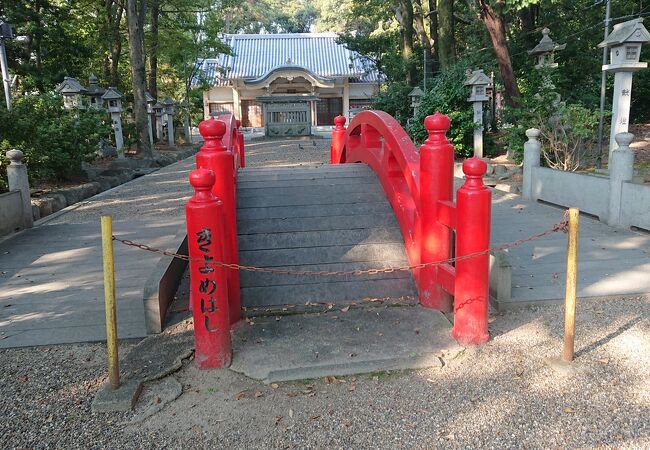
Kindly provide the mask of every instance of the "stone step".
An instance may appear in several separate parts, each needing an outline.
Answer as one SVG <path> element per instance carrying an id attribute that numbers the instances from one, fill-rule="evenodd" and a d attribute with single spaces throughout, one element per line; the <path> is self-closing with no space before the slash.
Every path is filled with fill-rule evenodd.
<path id="1" fill-rule="evenodd" d="M 414 284 L 411 278 L 404 278 L 400 279 L 386 279 L 349 282 L 345 281 L 341 282 L 328 281 L 312 284 L 253 287 L 242 286 L 241 292 L 243 305 L 247 307 L 256 307 L 297 304 L 303 304 L 307 302 L 321 302 L 344 303 L 371 298 L 388 299 L 410 298 L 417 295 Z"/>
<path id="2" fill-rule="evenodd" d="M 305 194 L 309 190 L 313 189 L 320 196 L 332 196 L 334 197 L 368 193 L 373 194 L 383 195 L 383 191 L 381 187 L 378 183 L 364 183 L 362 184 L 340 184 L 336 185 L 316 184 L 297 186 L 281 186 L 257 188 L 238 188 L 237 192 L 238 198 L 242 199 L 248 197 L 263 198 L 276 197 L 299 197 Z"/>
<path id="3" fill-rule="evenodd" d="M 290 206 L 297 206 L 335 204 L 347 204 L 362 203 L 382 201 L 386 199 L 383 192 L 363 193 L 353 193 L 348 195 L 340 196 L 329 194 L 321 194 L 318 190 L 314 190 L 314 192 L 304 191 L 300 193 L 294 193 L 287 195 L 264 196 L 249 198 L 238 198 L 238 207 L 243 208 L 255 207 Z"/>
<path id="4" fill-rule="evenodd" d="M 402 243 L 403 239 L 399 228 L 395 227 L 388 228 L 368 228 L 333 230 L 264 233 L 244 235 L 239 236 L 239 251 L 262 250 L 270 250 L 311 247 L 319 247 L 343 245 L 355 245 L 359 243 L 367 244 L 396 243 Z"/>
<path id="5" fill-rule="evenodd" d="M 240 208 L 237 217 L 240 222 L 249 220 L 262 219 L 282 219 L 297 218 L 360 215 L 393 214 L 390 205 L 386 202 L 370 202 L 368 203 L 358 203 L 351 205 L 330 204 L 328 205 L 307 205 L 296 208 L 292 206 Z"/>

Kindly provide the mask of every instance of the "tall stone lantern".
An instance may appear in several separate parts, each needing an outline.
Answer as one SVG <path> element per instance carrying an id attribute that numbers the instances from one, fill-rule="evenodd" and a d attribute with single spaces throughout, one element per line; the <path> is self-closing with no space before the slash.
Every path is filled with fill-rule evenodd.
<path id="1" fill-rule="evenodd" d="M 145 91 L 145 98 L 147 105 L 148 132 L 149 137 L 150 145 L 153 149 L 153 136 L 152 121 L 152 117 L 155 113 L 153 107 L 156 101 L 150 93 Z"/>
<path id="2" fill-rule="evenodd" d="M 102 96 L 105 94 L 106 90 L 98 85 L 98 78 L 92 73 L 89 78 L 89 82 L 86 95 L 89 99 L 89 108 L 96 110 L 103 110 L 103 101 Z"/>
<path id="3" fill-rule="evenodd" d="M 56 91 L 63 95 L 64 103 L 64 107 L 67 109 L 75 109 L 82 110 L 86 109 L 84 101 L 84 97 L 87 93 L 87 89 L 80 84 L 79 81 L 74 78 L 65 76 L 62 82 L 56 87 Z"/>
<path id="4" fill-rule="evenodd" d="M 613 104 L 609 149 L 610 161 L 613 152 L 618 146 L 615 140 L 615 136 L 620 133 L 626 133 L 628 129 L 633 73 L 647 67 L 647 62 L 639 62 L 642 44 L 650 42 L 650 34 L 643 24 L 643 18 L 637 18 L 614 26 L 612 31 L 605 40 L 598 45 L 600 48 L 606 47 L 610 48 L 610 64 L 601 66 L 603 71 L 614 72 L 615 76 L 614 81 Z"/>
<path id="5" fill-rule="evenodd" d="M 156 119 L 155 118 L 156 124 L 156 134 L 158 141 L 161 141 L 163 137 L 163 121 L 164 107 L 162 103 L 156 102 L 152 108 L 154 112 Z"/>
<path id="6" fill-rule="evenodd" d="M 547 27 L 542 30 L 543 37 L 534 49 L 528 51 L 529 55 L 537 57 L 537 63 L 534 67 L 538 69 L 545 68 L 557 68 L 558 64 L 554 60 L 554 52 L 565 49 L 567 44 L 556 44 L 550 37 L 550 31 Z"/>
<path id="7" fill-rule="evenodd" d="M 108 111 L 111 116 L 112 124 L 115 135 L 115 140 L 117 152 L 119 158 L 124 158 L 124 150 L 123 133 L 121 123 L 121 113 L 123 110 L 121 100 L 122 102 L 123 95 L 114 87 L 109 87 L 101 98 L 106 102 Z"/>
<path id="8" fill-rule="evenodd" d="M 473 120 L 475 125 L 474 132 L 474 157 L 483 158 L 483 102 L 488 101 L 487 90 L 491 85 L 491 78 L 486 75 L 481 69 L 468 72 L 468 77 L 464 84 L 465 86 L 469 86 L 471 89 L 470 97 L 466 100 L 473 104 Z"/>
<path id="9" fill-rule="evenodd" d="M 175 109 L 174 102 L 168 97 L 163 101 L 164 111 L 167 117 L 168 146 L 174 146 L 174 126 L 173 121 L 175 113 Z"/>
<path id="10" fill-rule="evenodd" d="M 413 117 L 417 116 L 418 111 L 421 104 L 422 99 L 425 94 L 420 87 L 416 86 L 408 95 L 411 100 L 411 105 L 410 105 L 413 109 Z"/>

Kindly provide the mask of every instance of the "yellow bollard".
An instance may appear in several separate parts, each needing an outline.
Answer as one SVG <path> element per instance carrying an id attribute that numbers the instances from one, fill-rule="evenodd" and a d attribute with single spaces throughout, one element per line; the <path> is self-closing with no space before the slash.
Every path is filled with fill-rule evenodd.
<path id="1" fill-rule="evenodd" d="M 564 346 L 562 359 L 566 362 L 571 362 L 574 357 L 575 320 L 576 300 L 577 270 L 578 244 L 579 218 L 579 210 L 576 208 L 569 208 L 569 222 L 567 252 L 566 286 L 565 297 L 565 329 Z"/>
<path id="2" fill-rule="evenodd" d="M 120 384 L 119 365 L 117 341 L 116 309 L 115 286 L 114 263 L 112 235 L 112 216 L 102 216 L 101 221 L 103 261 L 106 322 L 107 348 L 108 357 L 109 387 L 114 390 L 119 388 Z"/>

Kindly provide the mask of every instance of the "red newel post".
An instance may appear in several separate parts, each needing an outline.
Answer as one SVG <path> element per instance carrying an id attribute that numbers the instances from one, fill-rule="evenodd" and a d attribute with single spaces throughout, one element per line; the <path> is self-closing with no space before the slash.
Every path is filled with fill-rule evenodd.
<path id="1" fill-rule="evenodd" d="M 445 260 L 451 256 L 451 230 L 438 221 L 439 201 L 452 201 L 453 183 L 454 149 L 445 136 L 451 124 L 447 116 L 436 112 L 434 115 L 430 115 L 425 118 L 424 124 L 429 136 L 420 148 L 420 190 L 421 212 L 421 262 L 425 263 Z M 451 311 L 451 296 L 443 290 L 438 282 L 437 266 L 421 268 L 420 277 L 420 301 L 423 306 L 444 311 Z"/>
<path id="2" fill-rule="evenodd" d="M 193 312 L 195 335 L 195 360 L 200 369 L 228 367 L 231 361 L 231 350 L 229 308 L 227 293 L 226 270 L 209 263 L 212 261 L 223 261 L 224 254 L 222 233 L 223 215 L 222 203 L 212 194 L 211 189 L 215 181 L 213 172 L 204 168 L 191 171 L 189 179 L 195 191 L 193 196 L 186 205 L 186 213 L 188 245 L 190 259 L 190 300 Z"/>
<path id="3" fill-rule="evenodd" d="M 332 141 L 330 149 L 331 164 L 340 164 L 343 153 L 343 149 L 345 142 L 345 128 L 346 118 L 341 115 L 334 117 L 335 127 L 332 132 Z"/>
<path id="4" fill-rule="evenodd" d="M 238 264 L 238 250 L 236 220 L 235 180 L 234 161 L 234 155 L 224 147 L 222 139 L 226 131 L 226 125 L 221 121 L 211 118 L 200 122 L 199 127 L 200 133 L 204 139 L 205 143 L 196 156 L 197 168 L 211 169 L 214 174 L 215 182 L 211 192 L 223 203 L 225 255 L 225 262 Z M 230 307 L 230 318 L 232 324 L 236 322 L 241 318 L 239 270 L 227 270 L 228 288 L 228 296 Z"/>
<path id="5" fill-rule="evenodd" d="M 237 140 L 236 144 L 239 156 L 239 162 L 241 168 L 245 168 L 245 160 L 244 141 L 244 137 L 240 130 L 241 124 L 241 120 L 237 119 L 236 118 L 237 135 Z"/>
<path id="6" fill-rule="evenodd" d="M 489 273 L 489 254 L 484 254 L 456 262 L 456 277 L 454 301 L 454 323 L 452 335 L 460 344 L 480 344 L 489 340 L 488 327 Z M 457 257 L 487 250 L 490 244 L 491 192 L 483 183 L 483 177 L 486 173 L 487 165 L 483 160 L 474 157 L 466 160 L 463 164 L 463 171 L 466 176 L 466 181 L 456 193 L 457 222 L 456 227 L 456 253 Z"/>

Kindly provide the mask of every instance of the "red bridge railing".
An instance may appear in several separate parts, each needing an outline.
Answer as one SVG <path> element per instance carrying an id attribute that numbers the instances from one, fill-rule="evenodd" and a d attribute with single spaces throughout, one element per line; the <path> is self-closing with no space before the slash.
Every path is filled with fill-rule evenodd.
<path id="1" fill-rule="evenodd" d="M 424 119 L 429 136 L 418 151 L 408 135 L 394 118 L 382 111 L 364 111 L 355 116 L 346 131 L 344 116 L 335 117 L 335 128 L 332 133 L 331 164 L 367 163 L 377 175 L 397 217 L 402 232 L 410 265 L 431 264 L 413 270 L 422 306 L 445 311 L 454 311 L 453 335 L 460 343 L 477 344 L 487 341 L 489 262 L 490 209 L 491 193 L 481 182 L 487 167 L 485 161 L 472 157 L 462 164 L 467 180 L 456 193 L 456 202 L 453 201 L 453 183 L 454 149 L 445 136 L 450 124 L 447 116 L 437 113 Z"/>
<path id="2" fill-rule="evenodd" d="M 188 246 L 190 261 L 190 308 L 193 312 L 195 333 L 195 359 L 200 368 L 227 367 L 231 357 L 230 325 L 238 321 L 241 315 L 239 272 L 214 265 L 210 261 L 222 261 L 232 264 L 238 264 L 238 253 L 236 219 L 236 180 L 238 169 L 245 166 L 244 139 L 239 130 L 240 122 L 231 115 L 222 115 L 217 119 L 213 118 L 200 122 L 199 130 L 204 139 L 204 144 L 196 156 L 196 169 L 190 173 L 190 182 L 196 192 L 186 206 Z"/>

